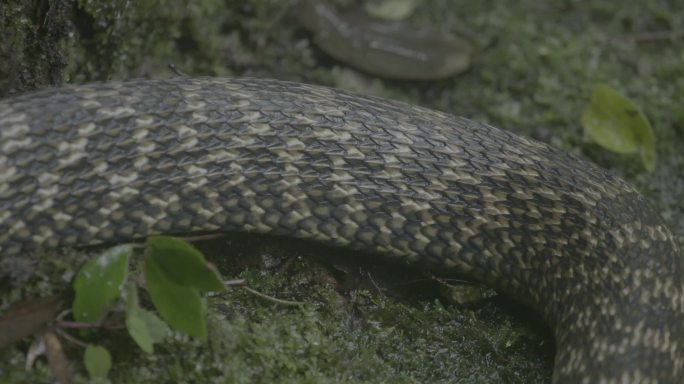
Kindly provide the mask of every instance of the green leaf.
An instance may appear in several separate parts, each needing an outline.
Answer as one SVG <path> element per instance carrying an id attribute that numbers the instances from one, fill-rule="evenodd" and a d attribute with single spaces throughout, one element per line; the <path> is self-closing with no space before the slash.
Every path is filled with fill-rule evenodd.
<path id="1" fill-rule="evenodd" d="M 168 278 L 179 285 L 196 288 L 201 291 L 223 291 L 225 288 L 220 275 L 213 266 L 206 261 L 201 253 L 194 247 L 190 244 L 182 240 L 176 238 L 165 236 L 152 236 L 147 239 L 146 257 L 154 260 Z"/>
<path id="2" fill-rule="evenodd" d="M 148 331 L 153 343 L 158 343 L 164 340 L 168 333 L 169 329 L 167 325 L 158 317 L 153 313 L 144 309 L 140 309 L 140 317 L 145 323 L 147 325 Z"/>
<path id="3" fill-rule="evenodd" d="M 141 308 L 132 312 L 126 316 L 126 324 L 129 334 L 140 347 L 144 351 L 148 353 L 152 353 L 154 344 L 163 341 L 168 332 L 168 327 L 164 322 L 151 312 Z"/>
<path id="4" fill-rule="evenodd" d="M 603 84 L 594 85 L 591 101 L 582 114 L 581 121 L 587 135 L 601 146 L 611 151 L 623 154 L 639 153 L 646 169 L 651 172 L 655 167 L 655 150 L 654 137 L 651 125 L 641 110 L 629 99 L 608 86 Z"/>
<path id="5" fill-rule="evenodd" d="M 167 325 L 153 313 L 139 307 L 136 287 L 132 284 L 128 286 L 126 317 L 126 326 L 129 334 L 140 347 L 144 351 L 148 353 L 152 353 L 154 344 L 162 341 L 168 333 L 169 330 Z"/>
<path id="6" fill-rule="evenodd" d="M 91 379 L 106 377 L 111 367 L 111 356 L 107 349 L 101 346 L 89 345 L 86 348 L 84 356 L 84 364 L 88 372 Z"/>
<path id="7" fill-rule="evenodd" d="M 152 301 L 162 317 L 172 328 L 190 335 L 202 341 L 206 340 L 206 330 L 203 317 L 202 306 L 199 293 L 196 288 L 180 285 L 170 279 L 156 262 L 156 258 L 152 257 L 147 254 L 144 261 L 144 273 L 148 290 Z"/>
<path id="8" fill-rule="evenodd" d="M 121 245 L 106 250 L 102 254 L 86 263 L 79 272 L 74 282 L 75 298 L 72 306 L 73 316 L 75 320 L 83 322 L 95 322 L 101 319 L 112 304 L 113 300 L 117 298 L 128 271 L 128 263 L 133 248 L 129 245 Z"/>

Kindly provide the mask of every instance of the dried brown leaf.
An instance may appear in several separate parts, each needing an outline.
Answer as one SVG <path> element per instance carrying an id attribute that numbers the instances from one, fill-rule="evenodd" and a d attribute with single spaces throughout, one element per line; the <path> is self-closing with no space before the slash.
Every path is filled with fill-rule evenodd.
<path id="1" fill-rule="evenodd" d="M 47 297 L 24 301 L 14 304 L 0 320 L 0 349 L 4 348 L 30 335 L 41 331 L 47 322 L 54 320 L 60 307 L 61 299 L 57 296 Z"/>

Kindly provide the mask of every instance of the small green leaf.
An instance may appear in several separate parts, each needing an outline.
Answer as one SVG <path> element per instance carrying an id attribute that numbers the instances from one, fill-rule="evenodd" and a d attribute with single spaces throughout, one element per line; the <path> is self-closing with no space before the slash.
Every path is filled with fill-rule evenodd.
<path id="1" fill-rule="evenodd" d="M 102 378 L 106 377 L 111 367 L 111 356 L 107 349 L 101 346 L 88 345 L 85 351 L 84 358 L 84 364 L 88 372 L 91 379 Z"/>
<path id="2" fill-rule="evenodd" d="M 146 258 L 152 258 L 155 262 L 163 271 L 167 278 L 180 285 L 196 288 L 201 291 L 223 291 L 225 287 L 218 272 L 211 264 L 207 263 L 202 254 L 190 244 L 182 240 L 176 238 L 165 236 L 151 236 L 147 240 Z"/>
<path id="3" fill-rule="evenodd" d="M 153 343 L 158 343 L 164 340 L 168 333 L 169 329 L 167 325 L 158 317 L 153 313 L 144 309 L 140 309 L 140 316 L 147 326 L 149 334 L 151 338 Z"/>
<path id="4" fill-rule="evenodd" d="M 79 272 L 74 282 L 75 297 L 72 307 L 74 320 L 85 322 L 96 322 L 104 315 L 111 305 L 112 301 L 117 298 L 128 271 L 128 263 L 133 248 L 129 245 L 121 245 L 106 250 L 102 254 L 86 263 Z"/>
<path id="5" fill-rule="evenodd" d="M 126 314 L 126 327 L 129 334 L 143 351 L 147 353 L 153 353 L 153 341 L 146 324 L 137 311 Z"/>
<path id="6" fill-rule="evenodd" d="M 156 262 L 155 258 L 146 254 L 144 262 L 144 273 L 149 294 L 153 303 L 162 317 L 172 328 L 190 335 L 202 341 L 206 340 L 206 330 L 203 317 L 202 306 L 199 293 L 196 288 L 180 285 L 168 278 L 160 266 Z"/>
<path id="7" fill-rule="evenodd" d="M 594 85 L 591 102 L 582 113 L 581 121 L 587 135 L 604 148 L 618 153 L 627 154 L 639 153 L 646 169 L 651 172 L 655 167 L 655 150 L 654 137 L 651 125 L 641 110 L 629 99 L 608 86 L 603 84 Z"/>
<path id="8" fill-rule="evenodd" d="M 126 316 L 126 325 L 129 333 L 134 340 L 140 347 L 144 351 L 148 353 L 152 353 L 154 344 L 163 341 L 168 332 L 168 327 L 164 322 L 151 312 L 140 308 Z"/>
<path id="9" fill-rule="evenodd" d="M 128 286 L 126 317 L 126 326 L 129 334 L 140 347 L 144 351 L 148 353 L 152 353 L 154 344 L 162 341 L 168 333 L 168 326 L 154 314 L 146 310 L 139 307 L 136 287 L 132 284 Z"/>
<path id="10" fill-rule="evenodd" d="M 131 311 L 139 308 L 139 297 L 138 297 L 136 285 L 132 283 L 127 284 L 126 299 L 126 311 L 127 313 Z"/>

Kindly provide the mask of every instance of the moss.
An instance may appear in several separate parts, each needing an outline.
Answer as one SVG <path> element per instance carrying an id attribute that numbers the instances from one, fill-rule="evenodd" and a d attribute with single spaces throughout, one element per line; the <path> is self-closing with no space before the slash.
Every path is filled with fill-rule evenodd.
<path id="1" fill-rule="evenodd" d="M 71 1 L 52 2 L 45 0 L 37 0 L 29 2 L 8 2 L 0 8 L 0 73 L 0 97 L 6 95 L 60 82 L 68 54 L 61 43 L 70 33 L 72 26 L 69 12 Z"/>
<path id="2" fill-rule="evenodd" d="M 684 111 L 684 40 L 653 37 L 646 32 L 682 29 L 684 13 L 674 2 L 559 1 L 548 4 L 527 0 L 515 3 L 435 0 L 419 7 L 410 22 L 446 24 L 486 47 L 468 74 L 435 83 L 393 82 L 358 74 L 325 56 L 292 20 L 298 5 L 274 0 L 253 2 L 233 1 L 124 1 L 78 0 L 70 2 L 33 1 L 3 7 L 0 13 L 0 91 L 2 95 L 50 85 L 56 82 L 173 75 L 165 68 L 169 62 L 192 75 L 246 75 L 279 78 L 348 87 L 456 113 L 534 137 L 579 154 L 627 178 L 654 201 L 684 246 L 684 153 Z M 326 260 L 330 252 L 283 240 L 237 236 L 207 249 L 228 276 L 244 276 L 258 289 L 278 297 L 308 302 L 302 309 L 272 305 L 238 291 L 208 298 L 210 342 L 204 346 L 177 335 L 151 355 L 145 355 L 123 337 L 96 335 L 109 342 L 115 359 L 113 382 L 401 382 L 536 382 L 548 380 L 551 367 L 551 339 L 525 311 L 499 297 L 462 308 L 434 301 L 441 296 L 423 292 L 422 297 L 390 294 L 403 282 L 424 279 L 419 275 L 394 281 L 378 290 L 375 268 L 370 281 L 357 265 L 324 264 L 297 257 L 305 252 Z M 579 119 L 595 82 L 605 82 L 629 96 L 644 110 L 654 126 L 658 156 L 655 173 L 643 173 L 638 159 L 610 154 L 584 141 Z M 39 272 L 15 290 L 3 285 L 3 302 L 65 289 L 75 259 L 44 257 L 10 263 L 17 271 L 35 268 Z M 22 367 L 26 343 L 0 353 L 0 382 L 48 381 L 44 362 L 28 374 Z M 79 349 L 67 347 L 77 371 L 82 372 Z M 340 276 L 352 283 L 340 283 Z"/>

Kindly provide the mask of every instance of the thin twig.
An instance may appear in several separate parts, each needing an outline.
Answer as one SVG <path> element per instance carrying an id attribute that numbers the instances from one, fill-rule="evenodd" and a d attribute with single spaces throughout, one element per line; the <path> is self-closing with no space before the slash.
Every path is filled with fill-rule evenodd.
<path id="1" fill-rule="evenodd" d="M 103 324 L 97 323 L 89 323 L 70 321 L 58 321 L 56 325 L 60 328 L 67 329 L 94 329 L 101 328 Z"/>
<path id="2" fill-rule="evenodd" d="M 262 293 L 255 290 L 247 286 L 241 287 L 256 296 L 266 300 L 274 302 L 279 304 L 291 306 L 301 306 L 305 304 L 304 302 L 294 301 L 285 300 L 276 298 Z"/>
<path id="3" fill-rule="evenodd" d="M 111 325 L 106 321 L 112 317 L 106 317 L 97 322 L 93 323 L 89 323 L 74 321 L 66 321 L 62 319 L 66 316 L 71 313 L 71 309 L 66 309 L 59 314 L 56 318 L 55 323 L 57 327 L 64 329 L 93 329 L 102 328 L 108 330 L 115 330 L 124 329 L 126 326 L 119 326 L 115 324 Z"/>
<path id="4" fill-rule="evenodd" d="M 228 286 L 229 287 L 243 287 L 247 286 L 247 283 L 245 279 L 233 279 L 235 280 L 230 280 L 224 281 L 224 285 Z"/>
<path id="5" fill-rule="evenodd" d="M 175 64 L 171 63 L 169 63 L 168 66 L 171 71 L 176 75 L 182 77 L 188 77 L 188 75 L 178 69 Z"/>
<path id="6" fill-rule="evenodd" d="M 70 335 L 62 329 L 58 328 L 57 326 L 54 330 L 54 331 L 66 340 L 70 342 L 83 348 L 87 348 L 88 344 Z"/>
<path id="7" fill-rule="evenodd" d="M 252 294 L 261 298 L 280 304 L 292 306 L 300 306 L 306 304 L 303 302 L 293 301 L 280 299 L 264 294 L 249 287 L 247 281 L 244 279 L 236 279 L 224 281 L 224 285 L 228 287 L 235 288 L 242 288 L 246 290 Z"/>
<path id="8" fill-rule="evenodd" d="M 65 309 L 56 317 L 56 321 L 59 322 L 61 322 L 63 318 L 67 315 L 71 313 L 71 309 Z"/>
<path id="9" fill-rule="evenodd" d="M 379 296 L 385 298 L 386 296 L 383 291 L 375 281 L 372 276 L 370 270 L 369 272 L 368 270 L 367 275 L 370 280 L 372 284 L 378 292 Z"/>

